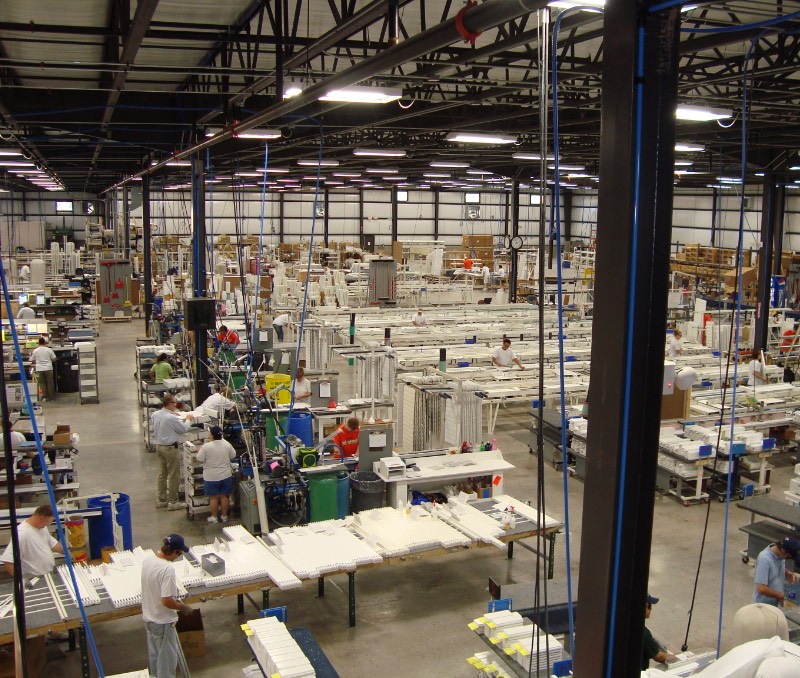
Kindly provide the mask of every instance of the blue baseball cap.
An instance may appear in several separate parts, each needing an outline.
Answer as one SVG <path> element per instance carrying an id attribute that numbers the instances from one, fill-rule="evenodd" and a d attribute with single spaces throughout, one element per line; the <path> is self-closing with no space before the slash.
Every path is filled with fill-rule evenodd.
<path id="1" fill-rule="evenodd" d="M 211 435 L 216 439 L 221 439 L 223 435 L 223 429 L 219 426 L 213 426 L 210 430 Z"/>
<path id="2" fill-rule="evenodd" d="M 190 550 L 186 544 L 184 538 L 180 535 L 174 533 L 167 536 L 164 540 L 164 545 L 168 547 L 172 552 L 180 550 L 185 553 Z"/>
<path id="3" fill-rule="evenodd" d="M 800 542 L 797 540 L 790 537 L 786 537 L 779 543 L 783 550 L 790 554 L 795 563 L 796 564 L 800 564 Z"/>
<path id="4" fill-rule="evenodd" d="M 659 602 L 659 598 L 653 596 L 649 594 L 648 593 L 647 600 L 647 604 L 649 605 L 653 605 L 658 603 Z"/>

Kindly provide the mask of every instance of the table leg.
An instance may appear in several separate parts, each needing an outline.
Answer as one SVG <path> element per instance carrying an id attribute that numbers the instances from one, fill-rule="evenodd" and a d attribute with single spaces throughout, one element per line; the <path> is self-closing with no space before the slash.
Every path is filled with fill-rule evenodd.
<path id="1" fill-rule="evenodd" d="M 70 652 L 77 650 L 76 634 L 75 629 L 70 629 L 68 632 L 69 640 L 69 644 L 68 648 Z"/>
<path id="2" fill-rule="evenodd" d="M 555 549 L 556 538 L 558 533 L 554 531 L 548 538 L 550 542 L 548 560 L 548 579 L 553 579 L 554 575 Z"/>
<path id="3" fill-rule="evenodd" d="M 262 590 L 262 609 L 268 609 L 270 606 L 270 588 L 266 588 Z"/>
<path id="4" fill-rule="evenodd" d="M 510 541 L 507 545 L 507 559 L 513 559 L 514 546 L 514 542 Z"/>
<path id="5" fill-rule="evenodd" d="M 78 633 L 80 650 L 80 657 L 82 674 L 83 678 L 90 678 L 90 671 L 86 632 L 85 627 L 81 626 L 77 629 Z"/>
<path id="6" fill-rule="evenodd" d="M 237 614 L 241 615 L 244 614 L 244 595 L 242 594 L 238 594 L 237 597 Z"/>
<path id="7" fill-rule="evenodd" d="M 356 626 L 356 608 L 355 585 L 355 572 L 348 572 L 349 604 L 349 626 L 352 628 Z"/>
<path id="8" fill-rule="evenodd" d="M 322 598 L 325 594 L 325 581 L 324 577 L 319 577 L 318 580 L 318 597 Z"/>

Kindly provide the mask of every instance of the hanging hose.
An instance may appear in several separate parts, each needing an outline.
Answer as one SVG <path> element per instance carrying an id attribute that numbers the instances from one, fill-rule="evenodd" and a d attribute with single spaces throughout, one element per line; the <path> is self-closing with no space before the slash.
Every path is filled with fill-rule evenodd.
<path id="1" fill-rule="evenodd" d="M 69 547 L 60 517 L 46 458 L 44 454 L 41 434 L 40 434 L 25 372 L 20 345 L 13 312 L 3 263 L 0 258 L 0 278 L 7 315 L 9 322 L 26 405 L 31 417 L 31 425 L 37 448 L 38 458 L 43 471 L 42 475 L 47 491 L 50 504 L 53 509 L 58 540 L 62 547 L 72 586 L 94 662 L 100 678 L 105 676 L 83 602 L 75 576 L 73 564 L 69 555 Z"/>

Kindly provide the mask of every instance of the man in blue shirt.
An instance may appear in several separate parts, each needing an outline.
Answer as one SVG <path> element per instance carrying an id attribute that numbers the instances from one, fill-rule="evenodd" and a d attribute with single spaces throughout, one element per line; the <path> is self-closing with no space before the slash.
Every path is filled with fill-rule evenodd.
<path id="1" fill-rule="evenodd" d="M 791 572 L 787 577 L 785 566 L 785 561 L 791 558 L 796 565 L 800 565 L 800 541 L 787 537 L 780 542 L 773 543 L 762 551 L 758 556 L 755 569 L 753 603 L 761 603 L 779 606 L 784 604 L 784 580 L 794 581 L 794 576 Z"/>

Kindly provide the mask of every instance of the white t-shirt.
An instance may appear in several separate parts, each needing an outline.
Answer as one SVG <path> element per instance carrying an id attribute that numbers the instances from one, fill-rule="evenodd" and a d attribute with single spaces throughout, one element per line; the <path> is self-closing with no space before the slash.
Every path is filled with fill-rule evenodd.
<path id="1" fill-rule="evenodd" d="M 24 307 L 19 308 L 16 319 L 33 319 L 37 316 L 33 308 L 28 307 Z"/>
<path id="2" fill-rule="evenodd" d="M 763 373 L 763 367 L 762 363 L 758 360 L 751 360 L 748 366 L 748 385 L 761 384 L 766 383 L 766 380 L 762 379 L 754 374 L 757 372 Z"/>
<path id="3" fill-rule="evenodd" d="M 30 267 L 24 264 L 19 270 L 19 277 L 22 282 L 29 282 L 30 276 Z"/>
<path id="4" fill-rule="evenodd" d="M 232 476 L 232 472 L 230 462 L 235 456 L 235 450 L 231 444 L 224 440 L 213 440 L 202 445 L 196 456 L 197 461 L 203 464 L 203 479 L 206 481 L 220 481 Z"/>
<path id="5" fill-rule="evenodd" d="M 215 410 L 222 406 L 225 410 L 235 407 L 235 403 L 220 393 L 214 393 L 205 400 L 203 402 L 201 407 L 207 407 Z"/>
<path id="6" fill-rule="evenodd" d="M 493 350 L 492 354 L 492 358 L 496 359 L 500 364 L 502 366 L 511 366 L 516 357 L 513 349 L 503 349 L 501 345 Z"/>
<path id="7" fill-rule="evenodd" d="M 170 562 L 156 556 L 152 556 L 145 559 L 142 564 L 141 578 L 142 600 L 142 616 L 144 621 L 160 624 L 169 624 L 177 621 L 177 611 L 166 607 L 160 602 L 162 597 L 178 598 L 178 589 L 175 570 Z"/>
<path id="8" fill-rule="evenodd" d="M 295 380 L 294 384 L 294 388 L 295 398 L 299 398 L 305 396 L 310 395 L 312 391 L 311 384 L 310 380 L 305 377 L 299 380 Z"/>
<path id="9" fill-rule="evenodd" d="M 680 354 L 682 350 L 682 340 L 672 336 L 670 340 L 669 347 L 669 356 L 676 356 Z"/>
<path id="10" fill-rule="evenodd" d="M 489 267 L 484 265 L 482 268 L 482 275 L 485 282 L 489 281 L 491 276 L 491 272 Z"/>
<path id="11" fill-rule="evenodd" d="M 416 326 L 421 326 L 426 325 L 427 321 L 425 314 L 415 314 L 412 318 L 412 323 Z"/>
<path id="12" fill-rule="evenodd" d="M 285 327 L 289 324 L 290 320 L 288 313 L 284 313 L 274 318 L 272 322 L 272 326 L 278 326 Z"/>
<path id="13" fill-rule="evenodd" d="M 52 537 L 46 528 L 37 528 L 33 526 L 26 520 L 18 525 L 18 537 L 20 546 L 22 570 L 23 576 L 28 577 L 40 576 L 52 572 L 55 566 L 55 561 L 52 549 L 59 542 Z M 13 555 L 12 544 L 9 543 L 0 559 L 5 563 L 13 563 Z"/>
<path id="14" fill-rule="evenodd" d="M 31 354 L 31 359 L 34 363 L 36 372 L 53 371 L 53 363 L 56 359 L 56 355 L 49 347 L 42 345 L 33 350 Z"/>

